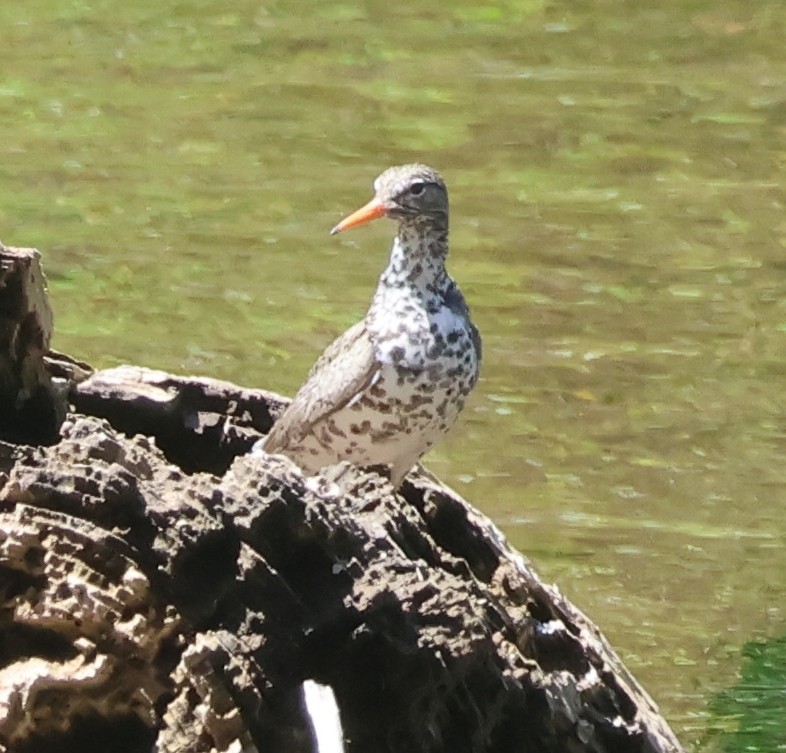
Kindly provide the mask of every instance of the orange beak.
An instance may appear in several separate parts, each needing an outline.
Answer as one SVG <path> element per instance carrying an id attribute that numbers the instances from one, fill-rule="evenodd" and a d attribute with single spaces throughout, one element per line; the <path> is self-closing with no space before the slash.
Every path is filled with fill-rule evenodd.
<path id="1" fill-rule="evenodd" d="M 351 214 L 335 226 L 330 232 L 331 235 L 336 234 L 345 230 L 365 223 L 385 215 L 385 209 L 381 201 L 375 197 L 365 205 Z"/>

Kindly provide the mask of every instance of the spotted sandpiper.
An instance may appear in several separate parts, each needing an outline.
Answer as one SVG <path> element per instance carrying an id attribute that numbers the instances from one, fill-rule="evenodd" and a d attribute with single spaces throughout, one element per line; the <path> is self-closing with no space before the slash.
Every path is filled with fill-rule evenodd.
<path id="1" fill-rule="evenodd" d="M 407 472 L 452 427 L 478 377 L 481 354 L 480 335 L 471 321 L 463 295 L 444 267 L 448 249 L 448 195 L 444 181 L 434 169 L 418 163 L 386 169 L 374 182 L 375 198 L 332 228 L 331 235 L 385 215 L 398 222 L 398 232 L 391 251 L 389 264 L 382 274 L 366 317 L 337 338 L 315 363 L 299 391 L 260 445 L 267 453 L 287 455 L 309 473 L 346 459 L 359 466 L 388 465 L 393 486 L 397 489 Z"/>

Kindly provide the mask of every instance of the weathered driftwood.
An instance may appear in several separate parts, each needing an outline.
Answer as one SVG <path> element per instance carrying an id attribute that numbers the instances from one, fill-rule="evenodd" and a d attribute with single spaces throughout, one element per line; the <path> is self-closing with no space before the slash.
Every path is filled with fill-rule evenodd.
<path id="1" fill-rule="evenodd" d="M 47 443 L 56 441 L 66 402 L 55 395 L 55 388 L 45 367 L 43 358 L 49 349 L 53 320 L 37 252 L 32 249 L 7 249 L 0 244 L 0 370 L 0 439 L 10 438 L 19 441 Z"/>
<path id="2" fill-rule="evenodd" d="M 299 699 L 299 685 L 309 677 L 334 687 L 349 751 L 676 752 L 682 749 L 648 696 L 629 675 L 596 628 L 552 587 L 545 585 L 484 516 L 424 472 L 413 473 L 397 495 L 383 476 L 343 464 L 308 479 L 287 459 L 246 452 L 269 427 L 283 401 L 277 396 L 224 383 L 130 368 L 95 373 L 61 356 L 39 363 L 46 338 L 25 342 L 4 289 L 2 372 L 18 376 L 5 382 L 0 459 L 0 750 L 26 753 L 52 751 L 306 751 L 311 744 Z M 50 428 L 33 431 L 24 421 L 27 400 L 40 400 L 48 421 L 63 414 L 63 384 L 70 384 L 72 409 L 53 440 Z M 25 257 L 0 248 L 8 269 Z M 30 290 L 14 300 L 34 300 Z"/>

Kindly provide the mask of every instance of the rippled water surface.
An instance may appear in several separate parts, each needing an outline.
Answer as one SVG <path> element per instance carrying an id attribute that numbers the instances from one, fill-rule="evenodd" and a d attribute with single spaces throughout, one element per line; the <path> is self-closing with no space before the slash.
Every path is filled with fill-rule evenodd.
<path id="1" fill-rule="evenodd" d="M 385 259 L 394 227 L 383 221 L 331 239 L 326 232 L 341 216 L 369 199 L 371 180 L 388 164 L 419 160 L 438 166 L 451 186 L 453 274 L 461 283 L 485 340 L 484 378 L 454 433 L 427 461 L 432 469 L 495 519 L 536 566 L 599 624 L 691 749 L 776 750 L 783 746 L 786 618 L 784 349 L 786 334 L 786 15 L 781 2 L 463 2 L 335 3 L 184 0 L 176 4 L 32 0 L 0 5 L 0 240 L 42 249 L 57 319 L 56 347 L 102 366 L 131 362 L 293 392 L 323 346 L 363 314 Z"/>

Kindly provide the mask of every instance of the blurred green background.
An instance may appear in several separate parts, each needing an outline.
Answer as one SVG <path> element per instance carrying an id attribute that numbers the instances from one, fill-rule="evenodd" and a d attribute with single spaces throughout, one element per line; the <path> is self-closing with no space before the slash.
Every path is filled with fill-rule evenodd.
<path id="1" fill-rule="evenodd" d="M 768 751 L 786 749 L 786 614 L 784 352 L 786 333 L 786 16 L 782 2 L 641 2 L 579 1 L 338 3 L 181 0 L 176 4 L 29 0 L 0 6 L 0 240 L 42 249 L 56 318 L 55 347 L 102 367 L 128 362 L 293 393 L 322 347 L 365 312 L 395 229 L 383 221 L 331 239 L 328 228 L 370 197 L 371 180 L 389 164 L 421 160 L 440 168 L 452 191 L 452 272 L 461 284 L 486 342 L 483 379 L 455 430 L 426 462 L 434 471 L 497 521 L 539 570 L 597 622 L 691 750 Z"/>

